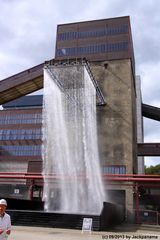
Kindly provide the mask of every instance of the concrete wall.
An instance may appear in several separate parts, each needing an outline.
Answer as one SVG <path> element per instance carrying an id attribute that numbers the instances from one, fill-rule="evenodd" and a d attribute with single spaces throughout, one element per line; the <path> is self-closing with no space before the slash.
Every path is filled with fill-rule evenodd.
<path id="1" fill-rule="evenodd" d="M 136 129 L 136 99 L 135 84 L 132 72 L 131 62 L 128 58 L 128 60 L 118 60 L 98 63 L 92 63 L 91 68 L 94 76 L 98 82 L 103 93 L 106 99 L 106 106 L 101 107 L 97 107 L 97 121 L 98 131 L 99 151 L 101 164 L 102 166 L 109 165 L 126 165 L 126 173 L 131 174 L 136 172 L 137 159 L 136 152 L 137 145 L 136 138 L 137 134 Z M 125 183 L 121 183 L 115 188 L 119 189 L 123 188 L 126 192 L 126 215 L 127 221 L 133 221 L 133 203 L 132 184 L 129 186 L 125 186 Z M 105 184 L 106 189 L 110 188 L 109 183 Z"/>
<path id="2" fill-rule="evenodd" d="M 97 107 L 97 118 L 98 132 L 99 148 L 101 163 L 101 165 L 106 165 L 110 164 L 119 165 L 126 165 L 126 173 L 133 173 L 133 162 L 136 161 L 136 125 L 135 121 L 136 117 L 136 109 L 133 109 L 133 105 L 135 105 L 135 91 L 133 83 L 131 64 L 130 60 L 117 61 L 110 61 L 106 67 L 104 66 L 105 62 L 92 64 L 91 68 L 92 68 L 93 73 L 99 84 L 106 99 L 106 106 L 102 107 Z"/>
<path id="3" fill-rule="evenodd" d="M 141 81 L 140 76 L 136 76 L 136 87 L 137 103 L 137 143 L 143 143 L 144 141 L 143 122 L 142 111 L 142 103 L 141 86 Z M 137 173 L 140 174 L 144 174 L 144 157 L 140 157 L 139 155 L 138 160 L 138 169 Z"/>

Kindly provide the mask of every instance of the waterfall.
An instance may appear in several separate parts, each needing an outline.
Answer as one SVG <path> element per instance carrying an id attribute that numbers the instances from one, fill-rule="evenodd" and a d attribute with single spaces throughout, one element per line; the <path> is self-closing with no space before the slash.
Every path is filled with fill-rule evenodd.
<path id="1" fill-rule="evenodd" d="M 43 164 L 44 186 L 43 196 L 45 203 L 45 211 L 57 211 L 67 213 L 82 213 L 99 214 L 102 208 L 103 202 L 105 198 L 104 189 L 101 174 L 98 151 L 97 142 L 96 103 L 96 90 L 84 65 L 72 66 L 53 66 L 53 65 L 44 69 L 44 89 L 43 112 L 43 148 L 42 146 Z"/>

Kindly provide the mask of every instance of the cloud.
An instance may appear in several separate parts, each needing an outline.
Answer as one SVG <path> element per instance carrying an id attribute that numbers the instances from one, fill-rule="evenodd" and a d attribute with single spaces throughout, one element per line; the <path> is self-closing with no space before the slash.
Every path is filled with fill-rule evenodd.
<path id="1" fill-rule="evenodd" d="M 145 157 L 145 165 L 148 166 L 152 166 L 150 165 L 154 166 L 160 164 L 160 157 Z"/>
<path id="2" fill-rule="evenodd" d="M 145 128 L 145 133 L 144 142 L 159 142 L 160 144 L 160 123 L 157 121 L 152 120 L 150 119 L 144 118 Z M 154 128 L 154 132 L 153 130 Z"/>
<path id="3" fill-rule="evenodd" d="M 146 64 L 146 62 L 139 64 L 138 69 L 141 76 L 142 95 L 143 101 L 144 103 L 159 107 L 160 107 L 160 83 L 159 85 L 160 77 L 159 73 L 160 65 L 160 60 L 159 60 L 153 64 L 152 63 L 148 61 Z"/>
<path id="4" fill-rule="evenodd" d="M 0 51 L 1 57 L 0 61 L 1 65 L 4 69 L 8 68 L 8 72 L 13 74 L 16 73 L 16 70 L 21 71 L 32 66 L 54 57 L 54 53 L 56 29 L 56 23 L 53 16 L 55 16 L 56 10 L 50 8 L 49 5 L 50 1 L 43 1 L 46 3 L 40 6 L 39 1 L 25 1 L 12 1 L 8 4 L 7 1 L 1 1 L 0 29 L 1 33 L 1 40 Z M 1 72 L 1 80 L 6 73 L 5 69 L 5 73 Z M 16 64 L 19 68 L 14 68 Z"/>

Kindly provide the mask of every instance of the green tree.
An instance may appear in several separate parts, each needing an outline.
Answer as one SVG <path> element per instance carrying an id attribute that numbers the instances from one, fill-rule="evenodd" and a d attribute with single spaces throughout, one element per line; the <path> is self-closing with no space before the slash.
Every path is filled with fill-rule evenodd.
<path id="1" fill-rule="evenodd" d="M 145 174 L 156 174 L 154 175 L 159 174 L 160 174 L 160 164 L 153 166 L 152 165 L 148 167 L 146 165 L 145 168 Z"/>

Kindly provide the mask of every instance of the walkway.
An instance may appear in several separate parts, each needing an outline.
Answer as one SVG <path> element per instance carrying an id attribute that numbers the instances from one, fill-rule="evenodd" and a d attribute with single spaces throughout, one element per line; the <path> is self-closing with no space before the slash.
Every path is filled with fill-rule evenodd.
<path id="1" fill-rule="evenodd" d="M 114 231 L 102 232 L 83 233 L 79 230 L 73 230 L 63 229 L 51 228 L 31 227 L 13 226 L 12 229 L 12 233 L 8 240 L 27 240 L 31 239 L 36 240 L 85 240 L 89 239 L 91 240 L 112 239 L 160 239 L 160 228 L 149 228 L 147 231 L 147 228 L 142 230 L 143 229 L 138 229 L 137 230 L 135 226 L 129 226 L 125 228 L 116 228 Z"/>

